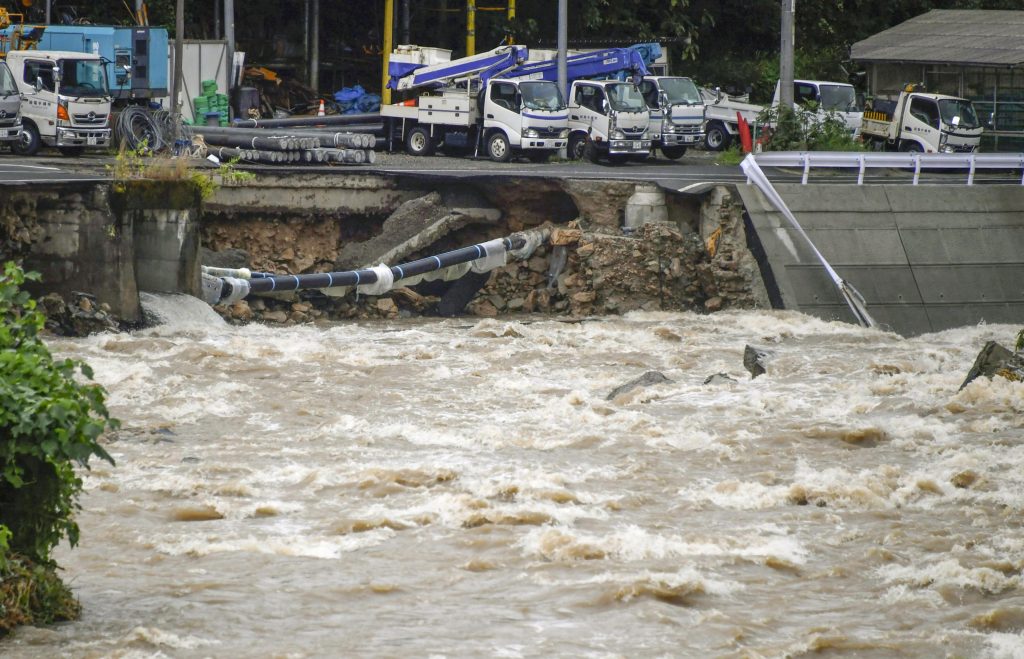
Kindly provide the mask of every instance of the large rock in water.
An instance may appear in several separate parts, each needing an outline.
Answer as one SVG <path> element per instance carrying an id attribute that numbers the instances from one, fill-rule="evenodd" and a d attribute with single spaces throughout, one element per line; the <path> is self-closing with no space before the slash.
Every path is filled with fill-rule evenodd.
<path id="1" fill-rule="evenodd" d="M 618 387 L 607 395 L 606 400 L 612 401 L 619 396 L 638 388 L 661 384 L 665 384 L 674 382 L 661 373 L 656 371 L 648 371 L 638 378 L 633 380 Z"/>
<path id="2" fill-rule="evenodd" d="M 1012 352 L 994 341 L 989 341 L 982 349 L 961 386 L 961 390 L 979 376 L 985 376 L 991 378 L 996 375 L 1015 381 L 1024 381 L 1024 354 Z"/>
<path id="3" fill-rule="evenodd" d="M 772 355 L 772 353 L 746 345 L 743 360 L 743 364 L 751 374 L 753 379 L 762 374 L 766 373 L 766 365 Z"/>

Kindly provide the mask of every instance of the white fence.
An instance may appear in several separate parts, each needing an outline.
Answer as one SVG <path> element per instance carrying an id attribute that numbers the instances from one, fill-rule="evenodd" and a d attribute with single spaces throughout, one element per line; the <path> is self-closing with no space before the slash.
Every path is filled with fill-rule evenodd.
<path id="1" fill-rule="evenodd" d="M 986 154 L 861 153 L 857 152 L 772 152 L 753 155 L 754 159 L 760 167 L 780 167 L 803 168 L 802 183 L 807 184 L 811 167 L 858 169 L 858 185 L 863 184 L 866 169 L 883 169 L 887 168 L 910 169 L 914 171 L 913 184 L 918 185 L 921 170 L 949 170 L 961 169 L 967 172 L 967 185 L 973 185 L 976 170 L 1018 170 L 1021 174 L 1021 184 L 1024 185 L 1024 153 Z"/>

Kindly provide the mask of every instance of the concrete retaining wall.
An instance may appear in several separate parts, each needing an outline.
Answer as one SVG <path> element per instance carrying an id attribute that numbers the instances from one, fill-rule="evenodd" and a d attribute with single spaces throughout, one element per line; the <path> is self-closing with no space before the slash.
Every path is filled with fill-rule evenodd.
<path id="1" fill-rule="evenodd" d="M 796 185 L 775 186 L 815 246 L 838 273 L 860 291 L 876 321 L 906 336 L 977 323 L 1021 323 L 1024 318 L 1024 186 Z M 789 224 L 753 185 L 739 188 L 755 233 L 767 256 L 761 269 L 775 304 L 825 318 L 856 322 L 805 240 Z"/>

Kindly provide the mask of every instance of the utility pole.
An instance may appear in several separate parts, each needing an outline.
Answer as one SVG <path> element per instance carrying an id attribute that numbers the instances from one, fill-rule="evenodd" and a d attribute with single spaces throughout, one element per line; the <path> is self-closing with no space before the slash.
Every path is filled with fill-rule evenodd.
<path id="1" fill-rule="evenodd" d="M 567 0 L 558 0 L 557 57 L 557 75 L 559 87 L 563 95 L 567 95 L 568 91 L 567 68 L 567 21 L 568 17 Z"/>
<path id="2" fill-rule="evenodd" d="M 794 37 L 795 33 L 794 24 L 795 4 L 796 0 L 782 0 L 780 60 L 780 106 L 792 110 L 794 99 Z"/>
<path id="3" fill-rule="evenodd" d="M 319 34 L 320 12 L 320 0 L 312 0 L 311 17 L 311 32 L 310 41 L 311 45 L 310 64 L 310 86 L 314 91 L 319 92 Z"/>
<path id="4" fill-rule="evenodd" d="M 176 114 L 181 114 L 181 106 L 180 95 L 182 87 L 183 69 L 182 59 L 183 55 L 184 23 L 184 0 L 177 0 L 176 4 L 175 19 L 174 64 L 174 74 L 171 100 L 172 112 Z"/>
<path id="5" fill-rule="evenodd" d="M 51 8 L 52 0 L 46 0 L 45 15 L 45 20 L 46 24 L 51 24 Z"/>
<path id="6" fill-rule="evenodd" d="M 402 0 L 402 13 L 401 17 L 402 21 L 402 36 L 403 40 L 402 43 L 407 44 L 411 44 L 410 25 L 410 0 Z"/>
<path id="7" fill-rule="evenodd" d="M 228 82 L 229 94 L 233 83 L 235 36 L 235 23 L 234 0 L 224 0 L 224 26 L 225 40 L 227 44 Z"/>

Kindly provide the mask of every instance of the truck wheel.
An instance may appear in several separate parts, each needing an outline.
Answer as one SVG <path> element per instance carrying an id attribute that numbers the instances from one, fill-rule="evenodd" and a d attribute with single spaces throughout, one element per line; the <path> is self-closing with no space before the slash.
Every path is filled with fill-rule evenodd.
<path id="1" fill-rule="evenodd" d="M 707 149 L 713 151 L 721 151 L 727 148 L 731 141 L 731 137 L 724 125 L 719 122 L 715 122 L 708 125 L 705 143 Z"/>
<path id="2" fill-rule="evenodd" d="M 923 153 L 923 149 L 920 144 L 914 141 L 907 140 L 901 144 L 900 151 L 908 153 Z"/>
<path id="3" fill-rule="evenodd" d="M 25 122 L 18 139 L 12 142 L 11 148 L 14 153 L 23 156 L 33 156 L 37 154 L 41 145 L 41 139 L 37 128 L 31 123 Z"/>
<path id="4" fill-rule="evenodd" d="M 579 160 L 583 158 L 585 150 L 586 140 L 586 136 L 580 133 L 574 133 L 569 139 L 567 147 L 567 157 L 571 160 Z"/>
<path id="5" fill-rule="evenodd" d="M 433 153 L 434 145 L 429 130 L 420 126 L 418 126 L 411 129 L 407 135 L 406 140 L 406 150 L 409 155 L 418 156 L 428 156 Z"/>
<path id="6" fill-rule="evenodd" d="M 498 131 L 491 135 L 487 143 L 487 152 L 490 158 L 496 162 L 507 162 L 511 159 L 512 153 L 512 149 L 507 138 L 503 132 Z"/>
<path id="7" fill-rule="evenodd" d="M 585 144 L 584 143 L 583 155 L 586 160 L 594 164 L 598 164 L 600 160 L 601 154 L 598 148 L 591 139 L 587 138 Z"/>
<path id="8" fill-rule="evenodd" d="M 80 146 L 68 146 L 64 147 L 58 147 L 59 152 L 63 155 L 69 157 L 76 157 L 82 155 L 84 152 L 84 148 Z"/>
<path id="9" fill-rule="evenodd" d="M 667 146 L 665 147 L 661 147 L 661 153 L 668 159 L 673 160 L 677 160 L 685 155 L 687 148 L 686 146 Z"/>

